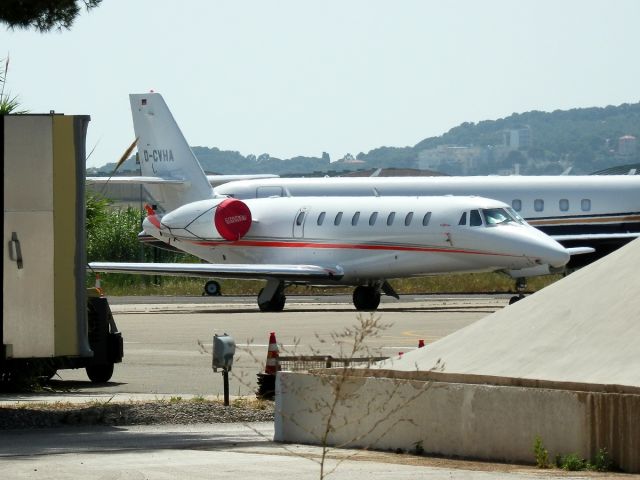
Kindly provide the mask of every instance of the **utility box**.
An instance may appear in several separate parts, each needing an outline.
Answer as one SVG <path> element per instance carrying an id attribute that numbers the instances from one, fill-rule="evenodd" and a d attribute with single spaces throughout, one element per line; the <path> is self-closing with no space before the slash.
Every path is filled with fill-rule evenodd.
<path id="1" fill-rule="evenodd" d="M 234 339 L 225 333 L 224 335 L 214 335 L 213 340 L 213 350 L 212 367 L 215 373 L 219 368 L 230 371 L 233 364 L 233 359 L 236 347 Z"/>
<path id="2" fill-rule="evenodd" d="M 3 170 L 4 193 L 3 198 L 3 313 L 0 323 L 0 360 L 57 357 L 91 357 L 93 353 L 89 345 L 87 323 L 87 301 L 85 283 L 86 256 L 85 249 L 85 202 L 84 198 L 85 144 L 86 133 L 90 116 L 44 115 L 0 115 L 0 153 Z"/>

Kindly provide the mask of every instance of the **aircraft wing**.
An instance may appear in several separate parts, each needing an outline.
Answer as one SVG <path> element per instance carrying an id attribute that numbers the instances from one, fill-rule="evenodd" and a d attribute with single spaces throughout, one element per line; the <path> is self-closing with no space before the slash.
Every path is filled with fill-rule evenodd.
<path id="1" fill-rule="evenodd" d="M 274 278 L 292 281 L 327 280 L 339 280 L 344 274 L 342 269 L 338 266 L 331 268 L 313 265 L 262 264 L 258 265 L 238 264 L 164 263 L 139 263 L 117 262 L 91 262 L 88 267 L 95 272 L 177 276 L 206 277 L 253 279 L 261 279 Z"/>
<path id="2" fill-rule="evenodd" d="M 566 241 L 572 241 L 605 240 L 631 239 L 640 237 L 640 232 L 635 232 L 631 233 L 615 233 L 593 234 L 584 234 L 562 235 L 549 235 L 550 237 L 559 242 Z"/>
<path id="3" fill-rule="evenodd" d="M 176 180 L 150 176 L 118 176 L 108 177 L 102 176 L 100 177 L 86 177 L 86 183 L 99 185 L 102 184 L 133 184 L 137 185 L 144 184 L 186 184 L 186 181 L 176 179 Z"/>

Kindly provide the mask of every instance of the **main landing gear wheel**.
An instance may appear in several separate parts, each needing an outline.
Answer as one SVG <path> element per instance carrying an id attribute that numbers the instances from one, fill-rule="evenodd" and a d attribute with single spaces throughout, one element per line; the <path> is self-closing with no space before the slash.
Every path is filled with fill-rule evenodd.
<path id="1" fill-rule="evenodd" d="M 263 312 L 279 312 L 283 311 L 286 301 L 286 296 L 281 293 L 277 293 L 273 298 L 267 301 L 263 302 L 258 302 L 259 309 Z M 258 296 L 259 298 L 264 289 L 261 289 Z"/>
<path id="2" fill-rule="evenodd" d="M 221 289 L 220 285 L 217 281 L 211 280 L 205 283 L 203 295 L 205 294 L 209 296 L 216 296 L 221 295 Z"/>
<path id="3" fill-rule="evenodd" d="M 381 295 L 379 290 L 371 286 L 357 286 L 353 293 L 353 303 L 357 311 L 375 311 L 379 306 Z"/>

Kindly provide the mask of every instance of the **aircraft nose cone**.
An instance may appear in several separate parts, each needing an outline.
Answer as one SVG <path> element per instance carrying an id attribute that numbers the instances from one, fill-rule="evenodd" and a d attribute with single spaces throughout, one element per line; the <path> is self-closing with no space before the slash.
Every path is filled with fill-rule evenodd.
<path id="1" fill-rule="evenodd" d="M 555 268 L 560 268 L 567 264 L 570 258 L 569 254 L 563 246 L 546 235 L 540 239 L 539 254 L 538 256 L 542 264 L 547 264 Z"/>
<path id="2" fill-rule="evenodd" d="M 557 247 L 549 249 L 549 253 L 546 254 L 547 258 L 546 262 L 553 267 L 559 268 L 567 264 L 570 258 L 569 254 L 559 243 Z"/>

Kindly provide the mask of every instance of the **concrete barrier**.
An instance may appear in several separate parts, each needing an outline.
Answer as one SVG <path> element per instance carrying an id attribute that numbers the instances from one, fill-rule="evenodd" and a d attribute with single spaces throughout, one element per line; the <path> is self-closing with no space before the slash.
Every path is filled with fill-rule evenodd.
<path id="1" fill-rule="evenodd" d="M 640 472 L 640 395 L 494 385 L 454 383 L 346 375 L 340 373 L 332 375 L 279 372 L 276 384 L 275 441 L 336 446 L 415 451 L 418 446 L 427 453 L 448 456 L 512 462 L 535 463 L 533 447 L 536 436 L 540 437 L 552 461 L 555 456 L 575 453 L 586 459 L 593 458 L 601 448 L 606 448 L 615 464 L 626 472 Z"/>

